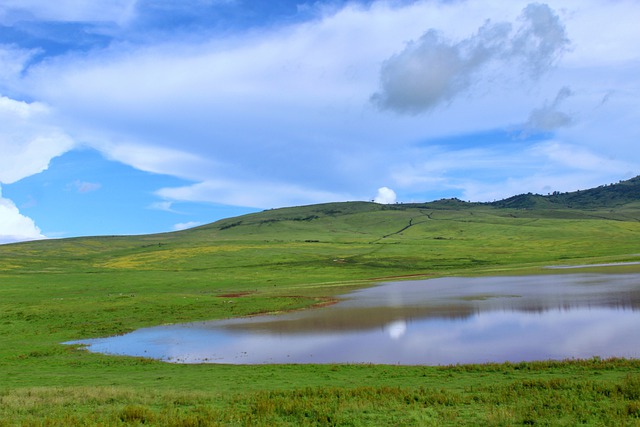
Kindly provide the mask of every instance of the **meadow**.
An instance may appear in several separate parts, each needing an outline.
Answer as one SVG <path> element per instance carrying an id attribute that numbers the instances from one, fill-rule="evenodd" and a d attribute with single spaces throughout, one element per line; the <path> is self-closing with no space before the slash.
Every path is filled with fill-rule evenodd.
<path id="1" fill-rule="evenodd" d="M 640 360 L 600 359 L 437 367 L 358 365 L 275 365 L 269 366 L 175 365 L 142 358 L 106 356 L 88 353 L 79 347 L 60 344 L 65 341 L 125 333 L 144 326 L 299 310 L 330 302 L 342 293 L 386 280 L 459 275 L 546 274 L 544 266 L 562 264 L 596 264 L 640 261 L 640 206 L 634 203 L 604 208 L 577 209 L 550 207 L 531 209 L 472 204 L 451 200 L 427 204 L 383 205 L 360 202 L 328 204 L 264 211 L 180 232 L 145 236 L 95 237 L 39 241 L 0 246 L 0 425 L 201 425 L 640 425 Z M 584 271 L 639 271 L 637 264 L 617 267 L 593 267 Z"/>

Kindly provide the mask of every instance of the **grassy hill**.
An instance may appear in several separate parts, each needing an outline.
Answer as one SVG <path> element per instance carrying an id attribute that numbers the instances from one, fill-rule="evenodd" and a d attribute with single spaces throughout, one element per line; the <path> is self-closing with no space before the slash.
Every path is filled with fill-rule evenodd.
<path id="1" fill-rule="evenodd" d="M 586 210 L 593 209 L 614 209 L 628 206 L 637 208 L 640 203 L 640 176 L 614 184 L 600 186 L 596 188 L 579 191 L 563 193 L 555 192 L 546 196 L 531 194 L 522 194 L 499 201 L 491 203 L 491 205 L 500 208 L 533 209 L 564 209 Z"/>
<path id="2" fill-rule="evenodd" d="M 523 424 L 534 415 L 546 422 L 626 424 L 640 416 L 640 361 L 596 361 L 460 367 L 340 366 L 262 366 L 172 365 L 145 359 L 96 355 L 60 343 L 70 340 L 118 334 L 145 326 L 292 310 L 325 303 L 343 292 L 390 278 L 454 275 L 546 273 L 541 267 L 552 264 L 583 264 L 640 260 L 640 180 L 636 178 L 616 185 L 552 196 L 523 195 L 493 203 L 467 203 L 453 199 L 417 204 L 382 205 L 365 202 L 333 203 L 278 209 L 231 218 L 184 231 L 144 236 L 87 237 L 0 245 L 0 425 L 247 425 L 372 425 L 432 425 Z M 615 271 L 630 271 L 639 267 L 625 266 Z"/>

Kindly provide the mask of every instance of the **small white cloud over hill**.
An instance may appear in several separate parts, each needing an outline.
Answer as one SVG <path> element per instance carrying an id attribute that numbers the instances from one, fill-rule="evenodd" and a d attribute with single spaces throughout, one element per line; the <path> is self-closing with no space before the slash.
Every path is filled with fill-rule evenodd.
<path id="1" fill-rule="evenodd" d="M 392 204 L 396 202 L 396 193 L 391 189 L 387 187 L 382 187 L 378 189 L 378 192 L 374 200 L 375 203 L 384 204 Z"/>
<path id="2" fill-rule="evenodd" d="M 174 231 L 179 231 L 184 230 L 198 226 L 202 225 L 202 223 L 200 222 L 190 221 L 188 222 L 175 224 L 173 227 Z"/>

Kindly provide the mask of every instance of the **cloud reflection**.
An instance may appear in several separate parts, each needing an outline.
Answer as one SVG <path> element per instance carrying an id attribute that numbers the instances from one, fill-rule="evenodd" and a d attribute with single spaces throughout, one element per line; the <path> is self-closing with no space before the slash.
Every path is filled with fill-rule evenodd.
<path id="1" fill-rule="evenodd" d="M 400 321 L 395 321 L 387 325 L 385 329 L 391 338 L 395 340 L 399 339 L 406 334 L 407 330 L 407 323 L 403 320 L 398 320 Z"/>

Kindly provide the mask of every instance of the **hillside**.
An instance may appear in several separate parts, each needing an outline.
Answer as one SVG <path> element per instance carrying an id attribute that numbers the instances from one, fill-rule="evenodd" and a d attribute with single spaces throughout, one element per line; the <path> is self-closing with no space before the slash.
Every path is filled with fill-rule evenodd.
<path id="1" fill-rule="evenodd" d="M 251 227 L 256 232 L 266 232 L 267 226 L 286 222 L 288 229 L 300 229 L 315 221 L 332 221 L 334 231 L 342 227 L 365 234 L 373 222 L 379 226 L 388 221 L 396 224 L 394 229 L 387 229 L 381 236 L 400 231 L 402 223 L 395 223 L 401 218 L 406 221 L 405 226 L 411 226 L 408 221 L 427 218 L 435 212 L 455 212 L 471 214 L 475 212 L 479 214 L 514 217 L 580 219 L 599 218 L 621 220 L 640 220 L 640 176 L 618 183 L 581 191 L 553 194 L 544 196 L 530 193 L 513 196 L 503 200 L 489 203 L 464 202 L 458 199 L 443 199 L 431 202 L 384 205 L 368 202 L 353 202 L 331 203 L 269 210 L 258 213 L 223 220 L 195 229 L 199 231 L 208 230 L 217 230 L 237 235 Z M 351 217 L 350 226 L 344 224 L 343 217 Z M 230 231 L 236 227 L 235 233 Z"/>
<path id="2" fill-rule="evenodd" d="M 618 254 L 638 254 L 637 240 L 626 224 L 639 224 L 640 217 L 640 177 L 617 184 L 576 192 L 548 196 L 521 195 L 493 203 L 468 203 L 453 198 L 426 203 L 382 205 L 370 202 L 342 202 L 276 209 L 230 218 L 184 231 L 141 236 L 106 236 L 27 242 L 0 246 L 0 272 L 101 272 L 110 274 L 120 271 L 224 272 L 227 281 L 248 274 L 246 268 L 297 269 L 305 273 L 305 280 L 323 280 L 329 277 L 344 279 L 378 277 L 493 266 L 517 263 L 553 263 L 559 260 Z M 596 240 L 600 242 L 598 248 L 588 248 Z"/>
<path id="3" fill-rule="evenodd" d="M 108 236 L 36 241 L 0 246 L 0 254 L 9 260 L 53 251 L 56 257 L 63 257 L 64 263 L 73 262 L 73 258 L 64 258 L 68 254 L 65 248 L 82 246 L 82 252 L 99 254 L 104 251 L 111 252 L 117 248 L 160 249 L 166 250 L 168 245 L 181 247 L 241 240 L 258 240 L 263 242 L 296 241 L 307 243 L 325 242 L 374 243 L 386 242 L 402 237 L 406 240 L 411 236 L 422 236 L 432 238 L 447 234 L 440 229 L 445 225 L 502 222 L 506 219 L 564 219 L 568 220 L 597 219 L 624 221 L 640 221 L 640 176 L 620 183 L 574 192 L 548 195 L 522 194 L 491 203 L 474 203 L 453 199 L 443 199 L 431 202 L 384 205 L 371 202 L 340 202 L 274 209 L 226 219 L 184 231 L 138 236 Z M 519 227 L 520 221 L 511 221 L 509 227 Z"/>
<path id="4" fill-rule="evenodd" d="M 544 196 L 529 193 L 518 195 L 496 202 L 490 203 L 493 207 L 504 208 L 531 209 L 541 208 L 543 209 L 556 208 L 579 209 L 594 209 L 619 208 L 625 205 L 631 205 L 640 203 L 640 175 L 628 180 L 622 181 L 616 184 L 604 185 L 594 188 L 580 191 L 561 193 L 556 192 L 552 194 Z"/>

